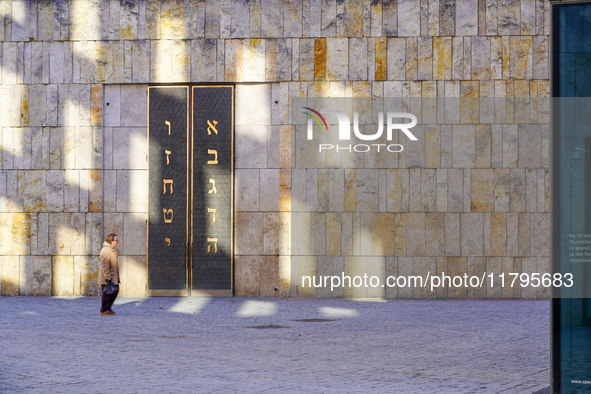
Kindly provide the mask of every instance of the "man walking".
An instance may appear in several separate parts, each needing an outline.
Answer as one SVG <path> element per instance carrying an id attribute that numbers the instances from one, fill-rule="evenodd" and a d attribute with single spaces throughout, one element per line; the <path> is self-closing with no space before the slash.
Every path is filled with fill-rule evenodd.
<path id="1" fill-rule="evenodd" d="M 117 296 L 118 292 L 108 295 L 104 293 L 104 289 L 108 281 L 118 285 L 119 283 L 119 274 L 118 255 L 114 248 L 118 245 L 118 239 L 116 234 L 111 234 L 106 237 L 100 256 L 100 263 L 98 279 L 99 283 L 101 286 L 101 297 L 102 305 L 100 311 L 100 315 L 113 315 L 116 313 L 111 310 L 111 308 Z"/>

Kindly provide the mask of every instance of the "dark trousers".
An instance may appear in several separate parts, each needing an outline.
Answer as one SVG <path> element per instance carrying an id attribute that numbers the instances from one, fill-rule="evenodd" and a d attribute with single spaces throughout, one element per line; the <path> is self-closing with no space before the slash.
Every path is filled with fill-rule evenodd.
<path id="1" fill-rule="evenodd" d="M 113 305 L 118 294 L 118 292 L 114 292 L 116 293 L 110 295 L 106 295 L 103 291 L 103 290 L 106 285 L 101 285 L 101 297 L 102 305 L 100 310 L 101 314 L 103 312 L 109 311 L 111 310 L 111 306 Z"/>

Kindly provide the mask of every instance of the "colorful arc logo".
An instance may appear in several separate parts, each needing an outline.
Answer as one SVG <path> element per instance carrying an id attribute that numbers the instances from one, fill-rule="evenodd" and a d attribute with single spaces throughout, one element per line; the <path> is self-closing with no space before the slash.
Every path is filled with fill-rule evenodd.
<path id="1" fill-rule="evenodd" d="M 312 117 L 318 124 L 322 129 L 322 126 L 319 119 L 317 118 L 319 117 L 321 119 L 325 126 L 325 129 L 328 130 L 328 127 L 326 122 L 323 116 L 317 111 L 311 108 L 307 107 L 303 107 L 303 108 L 312 112 L 318 116 L 318 117 L 317 117 L 312 114 L 308 112 L 302 112 Z"/>

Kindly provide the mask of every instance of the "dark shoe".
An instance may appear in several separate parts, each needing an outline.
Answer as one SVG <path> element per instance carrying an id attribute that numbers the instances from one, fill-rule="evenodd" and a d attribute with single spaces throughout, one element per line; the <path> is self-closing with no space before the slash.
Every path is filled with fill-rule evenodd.
<path id="1" fill-rule="evenodd" d="M 113 315 L 116 314 L 114 311 L 110 310 L 108 311 L 111 312 Z"/>
<path id="2" fill-rule="evenodd" d="M 112 311 L 104 311 L 106 312 L 101 312 L 100 315 L 104 315 L 108 316 L 116 314 Z"/>

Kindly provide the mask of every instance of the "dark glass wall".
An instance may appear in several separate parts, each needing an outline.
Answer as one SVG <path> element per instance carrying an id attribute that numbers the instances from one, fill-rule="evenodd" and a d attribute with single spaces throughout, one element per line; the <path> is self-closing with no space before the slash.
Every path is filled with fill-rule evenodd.
<path id="1" fill-rule="evenodd" d="M 591 262 L 591 101 L 591 19 L 591 2 L 573 3 L 553 2 L 552 7 L 552 87 L 553 94 L 552 111 L 552 267 L 554 274 L 571 273 L 577 284 L 571 288 L 553 289 L 552 308 L 552 389 L 554 393 L 591 393 L 591 308 L 589 288 L 589 269 Z"/>

